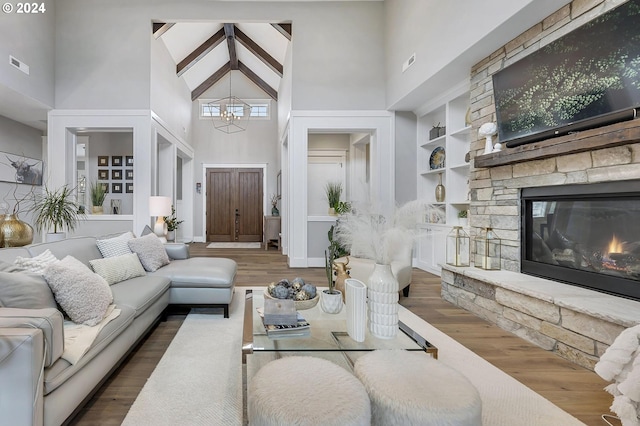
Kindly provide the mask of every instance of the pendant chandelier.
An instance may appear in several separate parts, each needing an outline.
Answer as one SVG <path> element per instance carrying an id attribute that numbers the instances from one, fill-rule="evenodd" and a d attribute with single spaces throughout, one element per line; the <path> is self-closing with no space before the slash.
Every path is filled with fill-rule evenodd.
<path id="1" fill-rule="evenodd" d="M 229 74 L 229 96 L 208 103 L 214 128 L 228 134 L 245 131 L 251 114 L 251 107 L 248 103 L 237 97 L 232 95 L 231 82 L 231 71 Z"/>

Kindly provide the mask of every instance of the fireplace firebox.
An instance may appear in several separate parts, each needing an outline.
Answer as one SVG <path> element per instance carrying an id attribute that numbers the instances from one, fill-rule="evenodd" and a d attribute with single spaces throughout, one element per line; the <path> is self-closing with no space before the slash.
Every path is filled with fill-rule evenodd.
<path id="1" fill-rule="evenodd" d="M 521 191 L 522 228 L 521 272 L 625 297 L 640 300 L 640 180 L 590 184 L 526 188 Z"/>

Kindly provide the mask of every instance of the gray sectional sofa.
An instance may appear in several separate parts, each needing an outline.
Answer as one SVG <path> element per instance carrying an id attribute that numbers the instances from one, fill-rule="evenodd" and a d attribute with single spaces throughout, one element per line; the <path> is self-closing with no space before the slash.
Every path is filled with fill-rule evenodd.
<path id="1" fill-rule="evenodd" d="M 86 353 L 74 365 L 61 357 L 64 347 L 63 313 L 58 309 L 52 308 L 37 309 L 0 307 L 0 423 L 14 426 L 29 425 L 59 425 L 67 421 L 117 367 L 124 358 L 156 323 L 170 304 L 191 305 L 211 305 L 223 308 L 228 318 L 228 307 L 233 295 L 237 265 L 233 260 L 221 258 L 189 258 L 187 246 L 182 244 L 166 244 L 165 248 L 171 260 L 169 264 L 153 272 L 110 285 L 113 301 L 120 314 L 102 328 Z M 60 260 L 69 254 L 89 266 L 90 260 L 103 258 L 94 237 L 78 237 L 55 242 L 38 244 L 22 248 L 0 249 L 0 261 L 12 263 L 18 257 L 34 257 L 48 250 Z"/>

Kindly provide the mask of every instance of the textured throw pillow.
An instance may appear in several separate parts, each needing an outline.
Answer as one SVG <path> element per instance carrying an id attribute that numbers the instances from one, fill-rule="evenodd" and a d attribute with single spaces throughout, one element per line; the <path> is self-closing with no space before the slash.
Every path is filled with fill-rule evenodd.
<path id="1" fill-rule="evenodd" d="M 168 255 L 161 240 L 154 234 L 149 234 L 141 237 L 132 239 L 128 241 L 129 247 L 133 252 L 137 254 L 141 263 L 146 271 L 153 272 L 165 265 L 170 263 Z"/>
<path id="2" fill-rule="evenodd" d="M 31 309 L 57 308 L 53 295 L 45 280 L 42 275 L 25 272 L 12 272 L 0 271 L 0 307 Z"/>
<path id="3" fill-rule="evenodd" d="M 50 265 L 60 261 L 47 248 L 44 252 L 37 256 L 29 258 L 25 257 L 17 256 L 14 262 L 14 264 L 30 272 L 38 274 L 43 274 L 45 269 Z"/>
<path id="4" fill-rule="evenodd" d="M 73 322 L 93 326 L 99 323 L 104 317 L 110 304 L 114 301 L 111 290 L 105 279 L 92 271 L 80 261 L 71 256 L 67 256 L 57 263 L 50 265 L 45 271 L 44 276 L 54 295 L 55 299 Z"/>
<path id="5" fill-rule="evenodd" d="M 128 241 L 134 237 L 133 232 L 127 232 L 117 237 L 97 240 L 96 241 L 97 246 L 101 253 L 104 258 L 110 257 L 114 257 L 132 253 L 128 245 Z"/>
<path id="6" fill-rule="evenodd" d="M 108 283 L 110 285 L 123 281 L 127 279 L 146 275 L 145 269 L 142 266 L 136 253 L 129 253 L 129 254 L 101 259 L 97 259 L 89 261 L 90 265 L 96 273 L 104 278 Z"/>

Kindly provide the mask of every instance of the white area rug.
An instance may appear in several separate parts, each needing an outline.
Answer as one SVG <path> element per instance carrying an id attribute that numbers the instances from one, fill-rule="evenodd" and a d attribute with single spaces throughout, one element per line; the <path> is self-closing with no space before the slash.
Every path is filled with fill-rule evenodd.
<path id="1" fill-rule="evenodd" d="M 222 319 L 221 315 L 189 314 L 167 351 L 128 413 L 123 425 L 242 425 L 242 384 L 241 345 L 244 299 L 244 288 L 237 288 L 230 309 L 230 319 Z M 552 425 L 572 426 L 584 424 L 549 401 L 511 377 L 404 308 L 400 306 L 400 319 L 406 324 L 437 347 L 439 351 L 439 360 L 462 373 L 474 384 L 480 393 L 483 405 L 483 426 L 529 426 Z M 253 291 L 264 291 L 260 286 Z"/>
<path id="2" fill-rule="evenodd" d="M 230 308 L 230 318 L 224 319 L 220 310 L 195 309 L 188 315 L 180 329 L 130 409 L 122 425 L 138 426 L 143 425 L 163 426 L 190 425 L 242 425 L 242 370 L 241 359 L 242 329 L 244 302 L 244 289 L 239 289 L 234 295 Z"/>
<path id="3" fill-rule="evenodd" d="M 257 249 L 261 248 L 261 243 L 259 242 L 242 243 L 228 242 L 214 242 L 207 245 L 207 248 L 232 248 L 253 249 Z"/>

